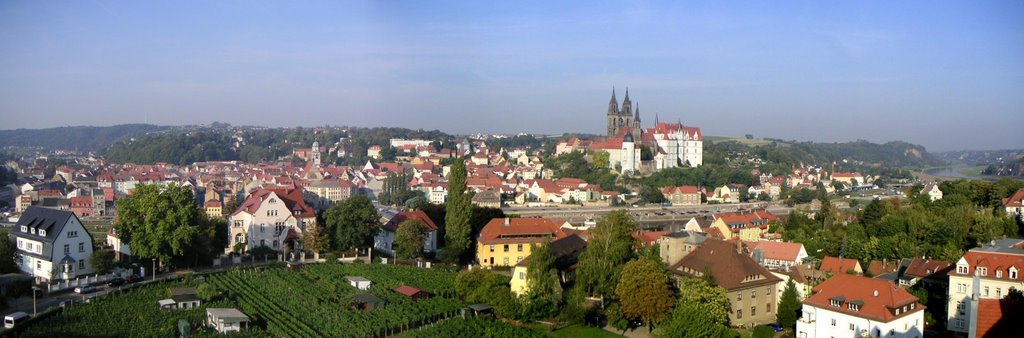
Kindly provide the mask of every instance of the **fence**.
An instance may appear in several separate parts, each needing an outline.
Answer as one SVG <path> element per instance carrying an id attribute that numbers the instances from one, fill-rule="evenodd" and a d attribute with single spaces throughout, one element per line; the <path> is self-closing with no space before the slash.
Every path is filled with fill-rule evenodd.
<path id="1" fill-rule="evenodd" d="M 50 283 L 47 287 L 47 292 L 54 292 L 61 291 L 108 281 L 117 277 L 123 277 L 123 275 L 119 275 L 115 273 L 109 273 L 109 274 L 78 277 L 74 279 L 63 280 Z"/>

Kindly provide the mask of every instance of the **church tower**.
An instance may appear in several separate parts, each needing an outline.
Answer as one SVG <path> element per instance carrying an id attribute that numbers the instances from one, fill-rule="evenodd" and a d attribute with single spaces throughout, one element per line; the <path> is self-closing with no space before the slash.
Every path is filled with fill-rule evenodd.
<path id="1" fill-rule="evenodd" d="M 607 113 L 608 126 L 607 124 L 607 137 L 615 137 L 624 130 L 631 134 L 634 138 L 639 139 L 641 135 L 641 129 L 638 105 L 634 110 L 633 103 L 629 98 L 628 87 L 621 107 L 619 107 L 614 88 Z"/>
<path id="2" fill-rule="evenodd" d="M 614 136 L 618 129 L 619 122 L 619 108 L 615 93 L 614 86 L 611 98 L 609 102 L 607 115 L 608 123 L 607 128 L 607 132 L 609 137 Z"/>
<path id="3" fill-rule="evenodd" d="M 319 150 L 319 143 L 315 140 L 312 145 L 311 154 L 311 161 L 312 161 L 314 165 L 319 166 L 321 165 L 321 154 Z"/>

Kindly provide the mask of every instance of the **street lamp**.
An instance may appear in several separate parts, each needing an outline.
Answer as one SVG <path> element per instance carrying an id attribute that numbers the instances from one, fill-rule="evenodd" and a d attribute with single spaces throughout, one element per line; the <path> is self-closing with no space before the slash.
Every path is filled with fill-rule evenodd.
<path id="1" fill-rule="evenodd" d="M 36 294 L 40 289 L 35 285 L 32 286 L 33 302 L 33 317 L 35 317 L 37 313 L 37 309 Z"/>

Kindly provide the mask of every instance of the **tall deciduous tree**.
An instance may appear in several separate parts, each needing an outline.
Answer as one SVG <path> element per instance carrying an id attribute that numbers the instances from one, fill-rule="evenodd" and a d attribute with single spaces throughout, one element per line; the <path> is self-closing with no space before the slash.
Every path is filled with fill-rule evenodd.
<path id="1" fill-rule="evenodd" d="M 555 265 L 556 258 L 551 252 L 549 240 L 545 240 L 542 244 L 535 244 L 531 246 L 531 253 L 527 261 L 527 283 L 528 287 L 527 298 L 534 302 L 542 301 L 550 305 L 552 310 L 555 310 L 562 301 L 563 290 L 558 275 L 558 271 Z"/>
<path id="2" fill-rule="evenodd" d="M 654 325 L 664 320 L 676 302 L 671 289 L 671 278 L 662 264 L 648 257 L 642 256 L 626 264 L 623 270 L 622 276 L 615 290 L 621 304 L 622 312 L 625 317 L 645 322 L 652 330 Z"/>
<path id="3" fill-rule="evenodd" d="M 719 337 L 728 331 L 730 304 L 724 288 L 712 285 L 701 279 L 687 278 L 682 281 L 680 288 L 680 295 L 677 306 L 672 312 L 670 319 L 655 334 L 659 337 Z"/>
<path id="4" fill-rule="evenodd" d="M 16 261 L 16 248 L 9 239 L 8 230 L 4 229 L 0 229 L 0 273 L 10 273 L 19 271 Z"/>
<path id="5" fill-rule="evenodd" d="M 793 328 L 798 318 L 798 312 L 800 311 L 801 305 L 800 301 L 798 297 L 795 284 L 793 280 L 789 279 L 781 296 L 777 314 L 777 322 L 782 326 L 786 328 Z"/>
<path id="6" fill-rule="evenodd" d="M 636 224 L 625 210 L 619 210 L 607 214 L 601 219 L 591 233 L 591 240 L 586 251 L 580 257 L 577 270 L 577 285 L 584 288 L 590 295 L 613 296 L 620 277 L 623 266 L 636 255 L 633 250 L 635 239 L 630 235 Z"/>
<path id="7" fill-rule="evenodd" d="M 101 274 L 105 274 L 111 271 L 114 267 L 114 256 L 116 253 L 109 249 L 96 249 L 92 254 L 90 262 L 91 267 L 94 273 Z"/>
<path id="8" fill-rule="evenodd" d="M 326 230 L 333 234 L 333 244 L 335 249 L 344 250 L 360 247 L 366 247 L 372 244 L 373 237 L 381 226 L 377 211 L 369 199 L 362 195 L 356 195 L 348 198 L 326 210 L 324 218 Z"/>
<path id="9" fill-rule="evenodd" d="M 448 185 L 448 194 L 446 203 L 445 226 L 445 248 L 443 252 L 448 261 L 458 262 L 471 245 L 471 232 L 470 219 L 472 215 L 471 201 L 466 191 L 466 170 L 464 160 L 456 159 L 449 174 Z"/>
<path id="10" fill-rule="evenodd" d="M 407 219 L 399 224 L 394 239 L 394 250 L 396 257 L 406 259 L 418 257 L 422 255 L 425 238 L 424 234 L 425 226 L 422 221 L 415 219 Z"/>
<path id="11" fill-rule="evenodd" d="M 321 222 L 316 225 L 309 227 L 303 236 L 303 244 L 304 248 L 310 251 L 314 254 L 314 259 L 319 259 L 319 254 L 330 249 L 330 239 L 329 234 L 325 229 Z"/>
<path id="12" fill-rule="evenodd" d="M 142 258 L 154 258 L 163 263 L 173 257 L 186 254 L 192 243 L 200 232 L 198 218 L 200 213 L 190 189 L 183 186 L 171 186 L 139 185 L 131 195 L 117 201 L 118 216 L 114 226 L 122 241 L 128 244 L 134 256 Z"/>

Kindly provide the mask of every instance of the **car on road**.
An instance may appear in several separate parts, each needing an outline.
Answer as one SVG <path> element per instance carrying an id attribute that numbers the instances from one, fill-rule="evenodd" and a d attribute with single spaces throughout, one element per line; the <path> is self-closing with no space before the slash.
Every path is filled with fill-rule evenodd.
<path id="1" fill-rule="evenodd" d="M 126 282 L 126 280 L 122 278 L 118 277 L 108 281 L 106 285 L 109 287 L 115 287 L 124 285 Z"/>
<path id="2" fill-rule="evenodd" d="M 783 331 L 783 327 L 780 324 L 776 323 L 772 323 L 770 324 L 766 324 L 766 326 L 770 327 L 775 332 L 779 332 Z"/>
<path id="3" fill-rule="evenodd" d="M 95 287 L 91 285 L 86 285 L 88 286 L 79 287 L 74 289 L 74 292 L 80 294 L 91 293 L 97 291 L 96 287 Z"/>

